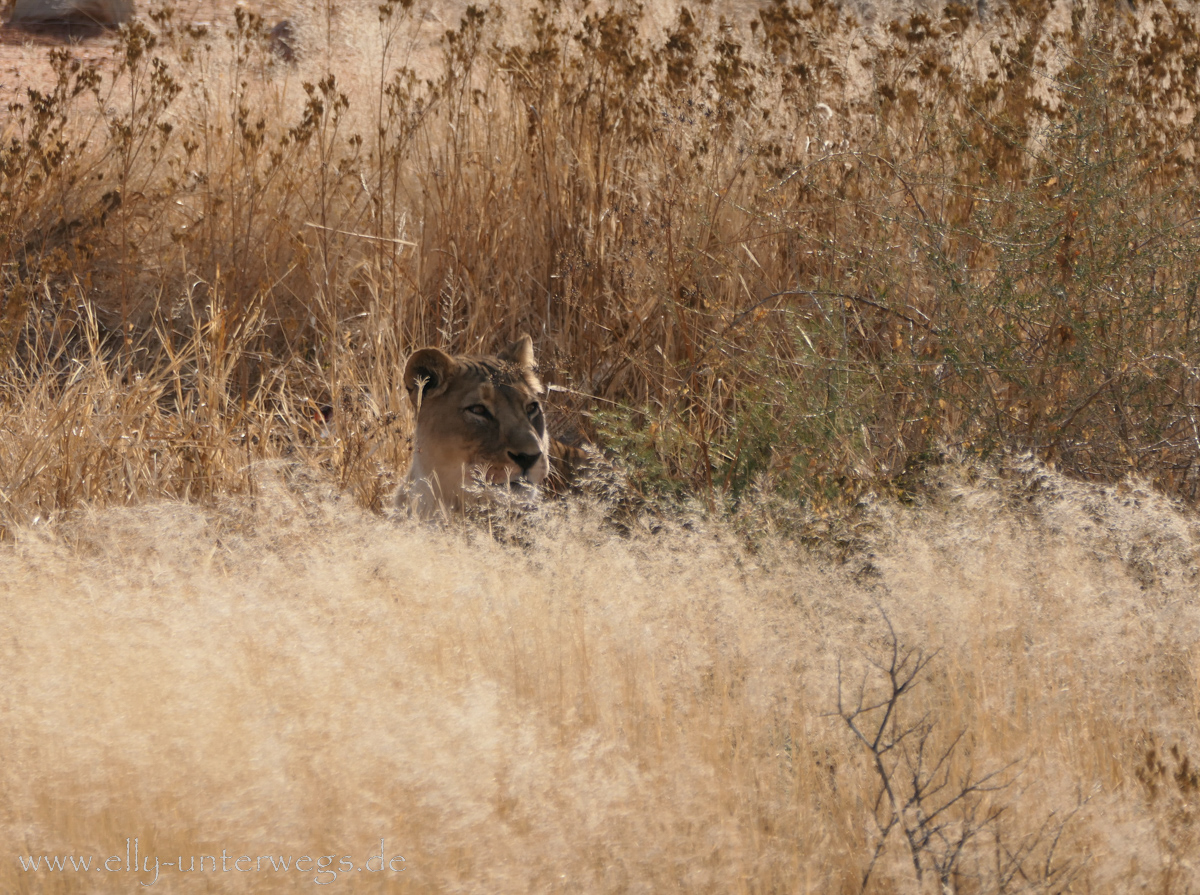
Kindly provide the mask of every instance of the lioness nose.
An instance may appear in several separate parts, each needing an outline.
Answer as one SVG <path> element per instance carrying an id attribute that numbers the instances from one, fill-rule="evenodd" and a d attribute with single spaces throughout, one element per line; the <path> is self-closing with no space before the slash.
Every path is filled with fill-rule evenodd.
<path id="1" fill-rule="evenodd" d="M 540 459 L 542 453 L 517 453 L 509 452 L 510 458 L 520 466 L 523 474 L 527 473 L 532 466 Z"/>

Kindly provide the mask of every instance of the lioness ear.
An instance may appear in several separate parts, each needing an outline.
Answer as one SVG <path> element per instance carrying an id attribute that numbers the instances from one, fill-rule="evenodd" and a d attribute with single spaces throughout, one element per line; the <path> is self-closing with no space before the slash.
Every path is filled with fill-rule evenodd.
<path id="1" fill-rule="evenodd" d="M 517 340 L 511 343 L 497 355 L 499 359 L 512 363 L 522 370 L 534 370 L 537 365 L 534 355 L 532 339 L 528 334 L 522 334 Z"/>
<path id="2" fill-rule="evenodd" d="M 428 347 L 418 350 L 410 356 L 404 371 L 404 385 L 414 406 L 419 408 L 421 401 L 426 400 L 445 390 L 456 363 L 452 357 L 437 348 Z"/>

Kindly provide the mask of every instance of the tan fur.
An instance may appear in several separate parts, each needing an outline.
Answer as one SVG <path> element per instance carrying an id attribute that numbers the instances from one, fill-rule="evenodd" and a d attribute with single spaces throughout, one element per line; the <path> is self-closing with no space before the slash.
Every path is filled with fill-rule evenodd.
<path id="1" fill-rule="evenodd" d="M 436 348 L 422 348 L 409 357 L 403 380 L 416 414 L 413 460 L 405 486 L 397 493 L 397 504 L 424 518 L 461 509 L 480 494 L 496 493 L 485 486 L 523 494 L 533 494 L 550 473 L 550 445 L 541 404 L 542 385 L 534 372 L 536 365 L 531 338 L 525 334 L 495 356 L 452 356 Z"/>

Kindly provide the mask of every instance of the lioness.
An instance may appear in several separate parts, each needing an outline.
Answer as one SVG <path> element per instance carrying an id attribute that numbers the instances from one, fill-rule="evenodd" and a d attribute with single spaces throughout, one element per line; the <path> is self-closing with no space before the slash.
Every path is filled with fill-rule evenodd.
<path id="1" fill-rule="evenodd" d="M 416 413 L 412 463 L 405 485 L 397 493 L 396 504 L 426 518 L 444 510 L 460 510 L 489 485 L 531 495 L 550 473 L 550 446 L 541 399 L 543 387 L 535 372 L 536 364 L 531 337 L 526 333 L 495 356 L 452 356 L 434 347 L 421 348 L 408 359 L 403 381 Z"/>

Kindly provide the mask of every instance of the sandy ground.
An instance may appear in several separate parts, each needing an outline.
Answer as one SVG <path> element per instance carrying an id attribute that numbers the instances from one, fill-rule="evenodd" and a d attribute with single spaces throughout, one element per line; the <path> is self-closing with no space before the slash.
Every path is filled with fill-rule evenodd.
<path id="1" fill-rule="evenodd" d="M 27 97 L 27 88 L 45 89 L 53 82 L 47 54 L 55 47 L 69 47 L 77 58 L 84 62 L 98 62 L 103 66 L 109 62 L 117 40 L 115 33 L 103 31 L 94 34 L 33 32 L 7 25 L 0 29 L 0 108 L 7 109 L 9 103 Z M 174 4 L 176 22 L 208 26 L 214 30 L 225 31 L 233 25 L 235 9 L 239 4 L 233 0 L 192 0 Z M 246 7 L 261 16 L 267 29 L 286 19 L 301 22 L 307 17 L 295 5 L 270 2 L 258 2 Z M 139 4 L 138 14 L 145 17 L 149 10 L 146 4 Z"/>
<path id="2" fill-rule="evenodd" d="M 114 33 L 101 31 L 93 35 L 37 33 L 7 26 L 0 27 L 0 115 L 12 101 L 26 99 L 27 88 L 46 89 L 52 80 L 47 54 L 54 47 L 70 47 L 79 59 L 107 64 L 117 40 Z M 361 27 L 374 25 L 370 12 L 375 5 L 362 7 L 315 0 L 290 0 L 286 2 L 259 2 L 242 5 L 261 16 L 267 29 L 286 19 L 293 24 L 301 59 L 323 56 L 359 57 L 363 51 Z M 417 0 L 412 12 L 414 27 L 405 38 L 404 64 L 431 75 L 440 63 L 437 48 L 447 30 L 456 29 L 468 4 L 467 0 Z M 174 20 L 178 23 L 204 24 L 223 32 L 232 26 L 237 0 L 185 0 L 174 4 Z M 722 17 L 731 22 L 748 22 L 760 5 L 752 0 L 726 0 L 710 4 L 688 3 L 698 19 Z M 670 26 L 677 16 L 678 0 L 661 0 L 643 5 L 647 27 L 660 31 Z M 504 25 L 513 38 L 525 27 L 525 15 L 511 11 L 517 4 L 505 3 Z M 147 16 L 151 7 L 142 2 L 137 8 L 139 16 Z"/>
<path id="3" fill-rule="evenodd" d="M 58 46 L 73 46 L 78 57 L 85 62 L 108 60 L 114 40 L 110 34 L 80 40 L 65 40 L 58 37 L 34 34 L 6 27 L 0 31 L 0 104 L 6 111 L 10 103 L 27 98 L 27 88 L 46 90 L 51 84 L 51 71 L 47 61 L 48 50 Z"/>

